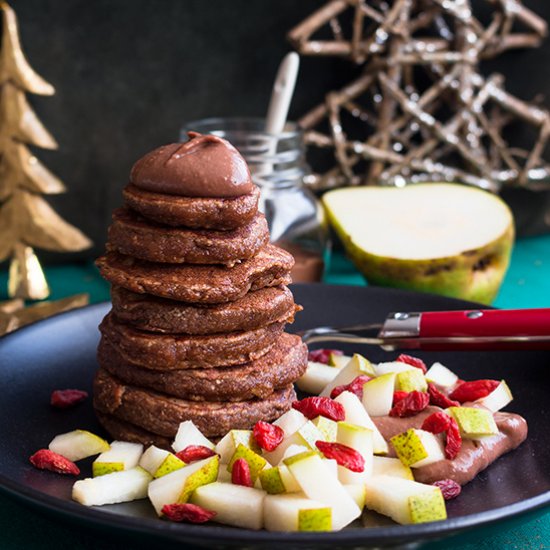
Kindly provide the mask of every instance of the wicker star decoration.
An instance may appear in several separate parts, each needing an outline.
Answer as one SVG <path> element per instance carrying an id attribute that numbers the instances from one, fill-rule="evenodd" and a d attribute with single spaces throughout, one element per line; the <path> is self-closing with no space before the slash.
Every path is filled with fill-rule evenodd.
<path id="1" fill-rule="evenodd" d="M 550 167 L 543 159 L 550 130 L 550 116 L 547 110 L 521 100 L 505 90 L 503 77 L 498 74 L 484 76 L 479 69 L 480 61 L 514 48 L 537 47 L 548 30 L 545 21 L 516 0 L 485 0 L 491 12 L 486 24 L 473 12 L 470 0 L 331 0 L 289 32 L 289 39 L 301 55 L 341 56 L 362 67 L 361 75 L 341 89 L 329 92 L 323 103 L 313 108 L 298 121 L 306 131 L 306 142 L 311 146 L 333 150 L 337 165 L 309 181 L 315 189 L 326 189 L 343 185 L 374 184 L 401 185 L 411 181 L 457 181 L 496 191 L 503 185 L 544 186 L 550 172 Z M 508 130 L 518 123 L 534 127 L 533 147 L 523 149 L 509 142 L 518 134 Z"/>

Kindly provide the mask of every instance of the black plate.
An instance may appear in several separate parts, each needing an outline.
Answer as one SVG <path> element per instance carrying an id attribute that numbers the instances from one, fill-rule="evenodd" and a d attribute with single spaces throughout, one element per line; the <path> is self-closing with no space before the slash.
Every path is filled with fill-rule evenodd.
<path id="1" fill-rule="evenodd" d="M 439 360 L 465 378 L 506 378 L 516 398 L 509 408 L 527 418 L 530 431 L 528 440 L 518 449 L 504 456 L 464 488 L 461 497 L 448 503 L 448 521 L 412 526 L 394 525 L 369 529 L 349 528 L 341 532 L 325 534 L 282 534 L 234 529 L 213 524 L 201 526 L 173 524 L 156 519 L 146 501 L 105 507 L 87 508 L 70 501 L 71 486 L 74 480 L 34 469 L 27 460 L 34 451 L 47 445 L 53 436 L 79 427 L 103 433 L 93 415 L 90 401 L 70 411 L 54 411 L 48 405 L 50 392 L 54 389 L 75 387 L 89 390 L 96 366 L 95 351 L 98 339 L 97 324 L 109 308 L 109 304 L 100 304 L 51 318 L 0 339 L 0 387 L 3 393 L 0 402 L 0 486 L 3 490 L 48 512 L 95 526 L 140 535 L 148 535 L 203 545 L 244 545 L 248 547 L 279 547 L 283 544 L 294 546 L 335 547 L 389 545 L 444 537 L 465 529 L 504 520 L 550 503 L 550 449 L 548 427 L 550 373 L 548 352 L 435 352 L 418 354 L 428 362 Z M 296 300 L 305 307 L 293 328 L 297 330 L 323 324 L 342 325 L 383 320 L 389 311 L 414 311 L 471 308 L 472 304 L 435 296 L 385 289 L 315 285 L 294 285 Z M 389 360 L 396 356 L 378 349 L 354 347 L 374 361 Z"/>

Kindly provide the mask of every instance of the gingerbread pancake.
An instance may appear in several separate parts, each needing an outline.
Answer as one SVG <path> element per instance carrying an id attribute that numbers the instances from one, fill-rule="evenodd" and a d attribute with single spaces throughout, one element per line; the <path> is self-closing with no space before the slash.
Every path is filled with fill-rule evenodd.
<path id="1" fill-rule="evenodd" d="M 194 402 L 168 396 L 164 394 L 125 384 L 102 368 L 97 371 L 94 381 L 94 408 L 101 413 L 110 415 L 161 436 L 173 438 L 177 432 L 180 423 L 187 420 L 192 421 L 206 437 L 221 435 L 232 429 L 250 429 L 260 420 L 271 422 L 290 409 L 292 402 L 297 398 L 292 384 L 276 391 L 263 399 L 237 402 Z"/>
<path id="2" fill-rule="evenodd" d="M 193 303 L 212 304 L 234 301 L 244 296 L 247 292 L 278 285 L 291 283 L 290 271 L 294 264 L 294 260 L 291 254 L 273 245 L 269 244 L 264 247 L 252 258 L 230 268 L 218 265 L 160 264 L 137 259 L 111 251 L 96 261 L 103 277 L 111 283 L 137 293 L 146 293 L 158 296 Z"/>
<path id="3" fill-rule="evenodd" d="M 249 222 L 235 229 L 226 231 L 169 227 L 148 220 L 126 208 L 119 208 L 113 212 L 112 224 L 109 229 L 107 249 L 152 262 L 170 263 L 219 264 L 231 266 L 238 262 L 253 257 L 269 240 L 269 232 L 265 217 L 260 212 Z"/>
<path id="4" fill-rule="evenodd" d="M 283 333 L 268 353 L 253 361 L 238 366 L 201 369 L 189 369 L 158 371 L 141 367 L 126 360 L 106 339 L 102 339 L 98 351 L 98 364 L 126 384 L 155 390 L 165 394 L 193 401 L 241 401 L 266 397 L 276 390 L 289 385 L 303 374 L 307 367 L 307 349 L 298 336 Z"/>
<path id="5" fill-rule="evenodd" d="M 117 286 L 112 286 L 111 293 L 113 311 L 118 319 L 139 329 L 153 332 L 197 334 L 208 334 L 252 330 L 272 323 L 282 318 L 292 319 L 294 314 L 302 308 L 295 304 L 291 291 L 285 286 L 269 287 L 250 292 L 236 301 L 208 306 L 194 305 L 145 294 L 138 294 Z"/>
<path id="6" fill-rule="evenodd" d="M 168 225 L 202 229 L 231 230 L 250 222 L 256 214 L 260 194 L 258 186 L 254 186 L 250 193 L 235 197 L 218 198 L 208 197 L 187 197 L 153 192 L 142 189 L 132 184 L 128 184 L 123 191 L 125 204 L 148 219 L 160 223 Z"/>
<path id="7" fill-rule="evenodd" d="M 205 368 L 236 365 L 252 361 L 262 356 L 270 350 L 283 332 L 287 319 L 282 319 L 269 325 L 254 330 L 210 335 L 179 335 L 154 333 L 138 330 L 117 320 L 110 312 L 103 320 L 99 327 L 102 335 L 127 361 L 156 371 Z"/>

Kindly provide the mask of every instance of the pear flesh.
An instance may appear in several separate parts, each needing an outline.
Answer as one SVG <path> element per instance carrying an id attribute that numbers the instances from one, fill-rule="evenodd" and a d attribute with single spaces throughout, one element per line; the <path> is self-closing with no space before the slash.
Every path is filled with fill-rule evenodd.
<path id="1" fill-rule="evenodd" d="M 336 377 L 340 369 L 322 363 L 309 361 L 306 371 L 296 382 L 297 387 L 304 392 L 317 395 Z"/>
<path id="2" fill-rule="evenodd" d="M 76 461 L 108 451 L 110 447 L 108 442 L 102 438 L 86 430 L 75 430 L 70 432 L 58 435 L 49 443 L 49 449 L 63 456 L 72 461 Z"/>
<path id="3" fill-rule="evenodd" d="M 403 188 L 357 187 L 334 190 L 325 194 L 323 200 L 330 220 L 355 265 L 371 284 L 396 287 L 445 295 L 488 304 L 495 298 L 508 266 L 514 237 L 513 216 L 507 205 L 497 196 L 473 187 L 455 184 L 431 183 L 409 185 Z"/>
<path id="4" fill-rule="evenodd" d="M 332 509 L 324 504 L 308 498 L 303 494 L 269 495 L 265 498 L 264 507 L 264 526 L 267 531 L 274 531 L 290 532 L 297 531 L 330 531 L 332 528 Z"/>
<path id="5" fill-rule="evenodd" d="M 152 477 L 147 471 L 137 466 L 128 470 L 114 472 L 96 477 L 83 479 L 78 481 L 73 485 L 72 494 L 72 498 L 76 501 L 87 506 L 98 506 L 108 504 L 113 504 L 141 499 L 147 496 L 148 487 Z"/>
<path id="6" fill-rule="evenodd" d="M 111 473 L 117 471 L 127 470 L 137 466 L 143 453 L 143 444 L 120 441 L 113 441 L 110 445 L 110 449 L 100 454 L 95 460 L 92 465 L 93 475 L 94 477 Z"/>
<path id="7" fill-rule="evenodd" d="M 232 526 L 258 530 L 263 527 L 263 518 L 264 500 L 266 496 L 266 492 L 260 489 L 227 483 L 215 482 L 197 488 L 190 499 L 192 503 L 216 512 L 216 516 L 212 519 L 216 522 Z"/>
<path id="8" fill-rule="evenodd" d="M 412 524 L 443 520 L 447 518 L 445 503 L 441 491 L 438 487 L 428 485 L 405 479 L 383 475 L 370 477 L 366 482 L 366 507 L 377 512 L 390 517 L 399 524 Z"/>
<path id="9" fill-rule="evenodd" d="M 176 453 L 191 445 L 204 446 L 214 450 L 215 445 L 208 439 L 201 432 L 192 421 L 185 421 L 180 423 L 172 447 Z"/>

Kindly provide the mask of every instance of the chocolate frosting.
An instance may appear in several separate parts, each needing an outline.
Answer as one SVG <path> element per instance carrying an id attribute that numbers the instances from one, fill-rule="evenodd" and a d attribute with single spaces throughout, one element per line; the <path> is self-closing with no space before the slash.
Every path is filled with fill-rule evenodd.
<path id="1" fill-rule="evenodd" d="M 194 132 L 188 132 L 189 141 L 182 143 L 175 143 L 162 146 L 150 152 L 136 162 L 131 170 L 130 179 L 131 183 L 142 189 L 153 192 L 192 197 L 233 197 L 247 194 L 252 191 L 253 185 L 247 164 L 236 148 L 227 141 L 214 135 L 204 135 Z"/>

